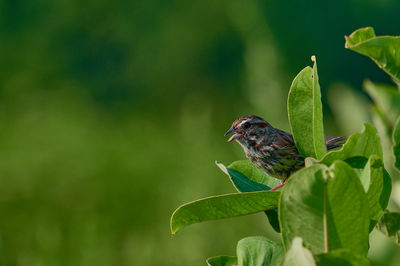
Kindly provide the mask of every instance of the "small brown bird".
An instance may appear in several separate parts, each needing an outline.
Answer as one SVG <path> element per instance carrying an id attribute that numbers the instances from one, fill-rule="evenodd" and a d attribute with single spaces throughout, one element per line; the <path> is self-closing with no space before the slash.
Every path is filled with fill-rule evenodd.
<path id="1" fill-rule="evenodd" d="M 281 180 L 281 185 L 270 190 L 275 190 L 283 186 L 287 179 L 296 171 L 304 167 L 304 157 L 300 155 L 296 147 L 292 135 L 279 129 L 274 128 L 270 124 L 260 117 L 253 115 L 248 115 L 240 118 L 234 121 L 231 128 L 224 134 L 227 135 L 233 132 L 235 133 L 228 140 L 228 142 L 237 141 L 243 148 L 248 159 L 257 167 L 269 175 Z M 341 146 L 346 138 L 342 137 L 327 137 L 326 141 L 327 151 Z"/>

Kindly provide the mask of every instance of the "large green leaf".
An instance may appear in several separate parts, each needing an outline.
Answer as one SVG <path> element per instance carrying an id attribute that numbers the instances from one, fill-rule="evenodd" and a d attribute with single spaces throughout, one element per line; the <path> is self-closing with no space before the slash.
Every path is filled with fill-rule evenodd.
<path id="1" fill-rule="evenodd" d="M 207 261 L 206 261 L 208 266 L 232 266 L 237 265 L 237 257 L 233 256 L 228 256 L 222 255 L 220 256 L 215 256 L 207 259 Z"/>
<path id="2" fill-rule="evenodd" d="M 379 136 L 374 126 L 367 123 L 363 125 L 365 126 L 364 131 L 360 133 L 354 134 L 350 136 L 346 143 L 338 150 L 330 151 L 321 159 L 321 163 L 323 163 L 329 166 L 336 160 L 345 160 L 350 158 L 359 156 L 368 158 L 374 154 L 381 158 L 383 157 L 383 155 Z"/>
<path id="3" fill-rule="evenodd" d="M 382 217 L 379 221 L 377 225 L 377 228 L 397 244 L 400 245 L 400 213 L 396 212 L 392 212 L 386 211 Z"/>
<path id="4" fill-rule="evenodd" d="M 281 224 L 282 236 L 284 247 L 288 250 L 294 237 L 301 236 L 308 247 L 315 253 L 328 252 L 332 250 L 343 248 L 349 248 L 358 254 L 365 255 L 368 249 L 368 235 L 369 231 L 368 202 L 362 185 L 355 171 L 345 162 L 337 161 L 329 169 L 324 165 L 314 165 L 303 169 L 292 175 L 282 190 L 279 209 L 279 216 Z"/>
<path id="5" fill-rule="evenodd" d="M 277 179 L 269 176 L 254 166 L 250 161 L 246 160 L 242 160 L 234 162 L 227 167 L 220 163 L 216 162 L 217 166 L 226 174 L 227 174 L 235 188 L 240 192 L 250 192 L 270 190 L 272 186 L 273 187 L 277 186 L 281 182 Z M 278 221 L 277 209 L 264 211 L 266 214 L 271 225 L 276 232 L 280 232 L 279 219 Z"/>
<path id="6" fill-rule="evenodd" d="M 372 156 L 368 159 L 364 157 L 352 157 L 345 160 L 355 171 L 358 175 L 363 186 L 364 190 L 367 194 L 369 215 L 370 219 L 370 232 L 372 230 L 382 215 L 387 206 L 390 197 L 391 189 L 391 179 L 389 175 L 385 169 L 384 169 L 382 160 L 376 155 L 370 155 Z"/>
<path id="7" fill-rule="evenodd" d="M 320 266 L 339 266 L 337 265 L 344 266 L 370 266 L 371 264 L 368 259 L 355 253 L 350 250 L 346 249 L 340 249 L 327 253 L 323 253 L 316 256 L 317 265 Z"/>
<path id="8" fill-rule="evenodd" d="M 280 192 L 272 191 L 259 191 L 261 192 L 238 193 L 214 196 L 190 202 L 180 206 L 172 215 L 171 220 L 171 230 L 173 234 L 185 226 L 196 223 L 206 221 L 246 215 L 276 208 L 278 203 Z"/>
<path id="9" fill-rule="evenodd" d="M 248 237 L 240 240 L 237 245 L 237 251 L 238 265 L 242 266 L 246 266 L 250 265 L 255 266 L 278 266 L 282 262 L 284 255 L 284 250 L 282 244 L 273 242 L 266 238 L 262 236 L 256 236 L 252 237 Z"/>
<path id="10" fill-rule="evenodd" d="M 391 179 L 389 175 L 385 169 L 384 169 L 382 160 L 378 157 L 376 155 L 372 155 L 369 160 L 362 173 L 362 176 L 367 177 L 370 181 L 370 183 L 367 192 L 367 196 L 369 209 L 370 225 L 370 232 L 376 224 L 383 214 L 388 204 L 391 192 Z"/>
<path id="11" fill-rule="evenodd" d="M 280 180 L 277 179 L 268 175 L 264 172 L 258 168 L 251 162 L 248 160 L 239 160 L 232 163 L 228 166 L 228 171 L 233 170 L 237 171 L 241 173 L 249 179 L 255 182 L 260 183 L 272 188 L 280 184 Z"/>
<path id="12" fill-rule="evenodd" d="M 299 151 L 304 157 L 313 157 L 319 159 L 326 153 L 326 146 L 324 137 L 322 108 L 320 87 L 318 81 L 317 65 L 314 55 L 312 59 L 314 62 L 313 68 L 309 67 L 304 68 L 294 79 L 289 92 L 288 99 L 288 110 L 289 120 L 294 140 Z"/>
<path id="13" fill-rule="evenodd" d="M 395 159 L 395 166 L 399 171 L 400 169 L 400 116 L 399 116 L 395 124 L 392 137 L 393 141 L 393 152 Z"/>
<path id="14" fill-rule="evenodd" d="M 389 85 L 385 84 L 377 84 L 370 81 L 365 81 L 363 85 L 364 89 L 371 97 L 376 105 L 378 109 L 379 114 L 385 124 L 389 124 L 392 130 L 395 123 L 397 119 L 400 115 L 400 93 L 398 89 L 394 86 Z"/>
<path id="15" fill-rule="evenodd" d="M 300 266 L 314 266 L 316 265 L 313 257 L 310 251 L 304 247 L 303 246 L 302 239 L 299 237 L 295 237 L 293 240 L 290 248 L 286 254 L 282 266 L 291 266 L 295 265 Z"/>
<path id="16" fill-rule="evenodd" d="M 226 174 L 227 174 L 236 189 L 241 192 L 250 192 L 257 191 L 268 190 L 280 184 L 279 180 L 268 175 L 256 167 L 248 160 L 240 160 L 232 163 L 227 167 L 219 162 L 216 162 L 217 166 Z"/>
<path id="17" fill-rule="evenodd" d="M 382 36 L 376 37 L 373 28 L 369 27 L 365 27 L 354 32 L 349 36 L 345 36 L 346 40 L 345 47 L 361 54 L 369 57 L 381 68 L 393 78 L 396 82 L 400 82 L 400 36 Z"/>

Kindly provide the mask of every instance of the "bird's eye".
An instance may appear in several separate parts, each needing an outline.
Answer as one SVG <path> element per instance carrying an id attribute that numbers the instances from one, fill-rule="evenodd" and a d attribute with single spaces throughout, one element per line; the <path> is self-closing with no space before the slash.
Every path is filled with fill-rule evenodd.
<path id="1" fill-rule="evenodd" d="M 245 122 L 243 125 L 244 130 L 245 129 L 248 129 L 250 127 L 250 123 L 249 122 Z"/>

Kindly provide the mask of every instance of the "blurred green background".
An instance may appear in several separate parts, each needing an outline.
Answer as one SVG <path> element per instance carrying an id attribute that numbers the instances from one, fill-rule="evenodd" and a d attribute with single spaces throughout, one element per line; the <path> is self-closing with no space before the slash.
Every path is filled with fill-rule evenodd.
<path id="1" fill-rule="evenodd" d="M 0 3 L 0 250 L 2 265 L 204 265 L 207 257 L 222 254 L 234 255 L 237 240 L 250 235 L 264 235 L 276 241 L 280 236 L 272 232 L 263 214 L 193 225 L 172 237 L 169 230 L 169 218 L 174 209 L 183 203 L 211 195 L 234 192 L 227 178 L 214 164 L 215 159 L 226 164 L 245 157 L 238 144 L 227 143 L 223 134 L 237 117 L 248 114 L 259 114 L 274 126 L 287 130 L 286 98 L 292 79 L 304 67 L 311 64 L 310 55 L 317 55 L 324 107 L 325 130 L 327 135 L 350 134 L 361 130 L 364 122 L 372 121 L 369 110 L 371 101 L 362 90 L 362 81 L 369 77 L 372 81 L 390 83 L 389 78 L 369 59 L 344 49 L 344 36 L 361 27 L 374 26 L 377 35 L 400 35 L 400 2 L 395 0 L 281 1 L 168 1 L 150 0 L 146 1 L 4 0 Z M 377 233 L 373 233 L 370 255 L 377 262 L 394 266 L 400 259 L 400 249 Z M 397 208 L 395 199 L 391 207 Z"/>

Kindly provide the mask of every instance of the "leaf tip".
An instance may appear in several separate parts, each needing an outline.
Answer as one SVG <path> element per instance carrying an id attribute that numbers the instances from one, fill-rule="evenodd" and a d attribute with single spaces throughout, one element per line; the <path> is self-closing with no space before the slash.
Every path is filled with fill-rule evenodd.
<path id="1" fill-rule="evenodd" d="M 316 61 L 316 57 L 317 56 L 313 55 L 312 54 L 311 59 L 315 64 Z"/>
<path id="2" fill-rule="evenodd" d="M 176 234 L 180 229 L 179 227 L 175 225 L 172 219 L 172 216 L 171 218 L 170 229 L 172 237 L 173 236 L 177 235 Z"/>
<path id="3" fill-rule="evenodd" d="M 349 49 L 353 49 L 356 46 L 360 45 L 361 43 L 376 37 L 374 29 L 371 27 L 365 27 L 356 30 L 349 35 L 350 36 L 345 36 L 345 48 Z"/>
<path id="4" fill-rule="evenodd" d="M 177 225 L 175 217 L 177 212 L 181 209 L 182 206 L 179 206 L 172 214 L 170 220 L 170 230 L 172 235 L 174 236 L 179 229 L 180 229 L 179 225 Z"/>
<path id="5" fill-rule="evenodd" d="M 344 46 L 347 50 L 349 47 L 349 39 L 350 37 L 346 35 L 344 36 L 345 40 L 345 44 Z"/>
<path id="6" fill-rule="evenodd" d="M 229 176 L 228 170 L 227 169 L 225 165 L 221 163 L 216 160 L 215 159 L 215 164 L 216 164 L 218 168 L 220 168 L 221 171 L 225 173 L 225 174 Z"/>

